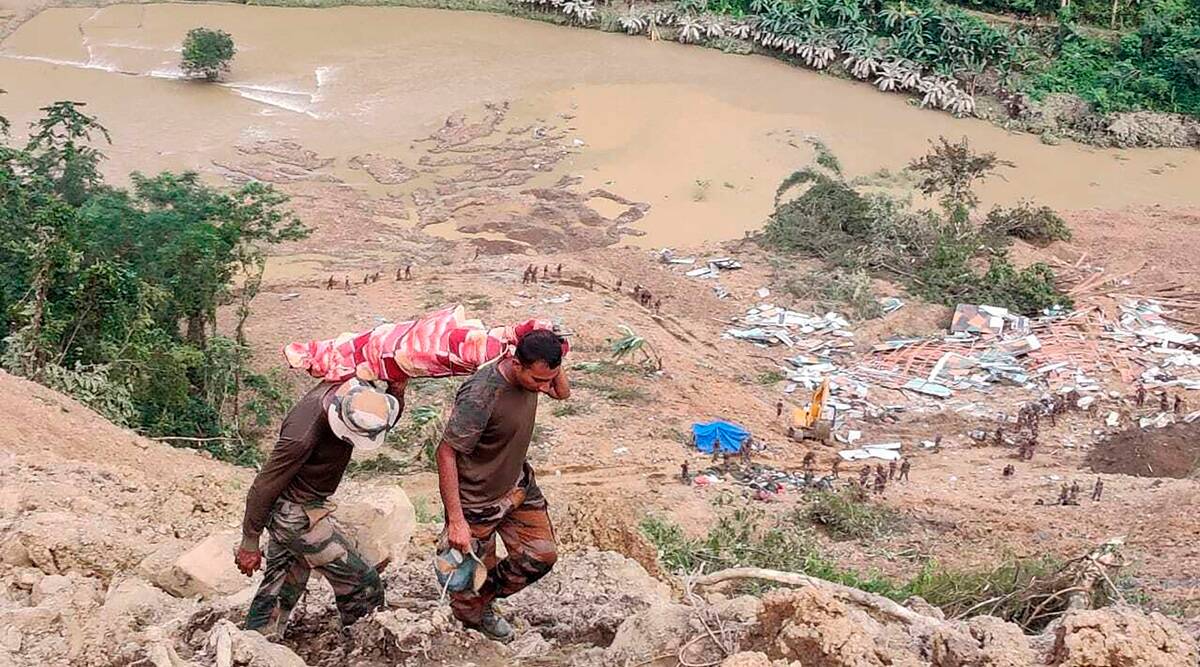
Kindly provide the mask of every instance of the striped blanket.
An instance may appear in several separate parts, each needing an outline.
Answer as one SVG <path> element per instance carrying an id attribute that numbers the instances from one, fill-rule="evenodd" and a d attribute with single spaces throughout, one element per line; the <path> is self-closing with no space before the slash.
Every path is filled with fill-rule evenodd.
<path id="1" fill-rule="evenodd" d="M 414 377 L 439 377 L 470 374 L 489 361 L 511 353 L 522 336 L 533 330 L 553 328 L 550 322 L 532 319 L 515 325 L 487 329 L 480 320 L 466 318 L 462 305 L 453 305 L 411 321 L 383 324 L 369 331 L 344 333 L 333 339 L 292 343 L 283 348 L 289 367 L 304 370 L 314 377 L 330 381 L 341 381 L 356 376 L 366 380 L 379 379 L 393 381 Z"/>

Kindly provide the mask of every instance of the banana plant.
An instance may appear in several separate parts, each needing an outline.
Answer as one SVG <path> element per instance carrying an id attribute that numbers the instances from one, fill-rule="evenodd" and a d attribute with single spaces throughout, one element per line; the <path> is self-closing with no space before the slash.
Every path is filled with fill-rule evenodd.
<path id="1" fill-rule="evenodd" d="M 618 17 L 618 24 L 627 34 L 641 34 L 647 31 L 649 24 L 649 19 L 645 14 L 638 10 L 633 10 L 628 13 L 622 15 Z"/>
<path id="2" fill-rule="evenodd" d="M 682 43 L 695 43 L 700 41 L 704 30 L 704 22 L 697 16 L 688 14 L 678 16 L 675 23 L 678 29 L 678 41 Z"/>
<path id="3" fill-rule="evenodd" d="M 640 352 L 644 364 L 652 366 L 654 370 L 661 371 L 663 367 L 662 358 L 648 341 L 639 335 L 628 325 L 620 324 L 618 328 L 622 335 L 611 343 L 612 357 L 617 360 L 623 360 Z"/>
<path id="4" fill-rule="evenodd" d="M 725 27 L 720 18 L 714 15 L 708 14 L 704 14 L 701 20 L 703 24 L 705 36 L 710 39 L 715 39 L 723 37 L 726 33 Z"/>

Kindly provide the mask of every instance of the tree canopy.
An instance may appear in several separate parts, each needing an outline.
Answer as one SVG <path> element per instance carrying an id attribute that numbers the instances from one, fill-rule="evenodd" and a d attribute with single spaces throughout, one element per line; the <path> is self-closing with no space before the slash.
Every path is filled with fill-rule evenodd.
<path id="1" fill-rule="evenodd" d="M 267 185 L 254 182 L 228 192 L 204 184 L 196 173 L 133 174 L 130 190 L 106 185 L 98 166 L 105 157 L 94 143 L 109 140 L 108 131 L 77 102 L 60 102 L 44 108 L 24 147 L 13 146 L 4 133 L 0 155 L 0 363 L 7 369 L 70 393 L 115 421 L 154 436 L 181 436 L 203 439 L 216 454 L 247 463 L 255 452 L 245 439 L 278 395 L 268 380 L 244 369 L 248 353 L 241 331 L 263 271 L 265 246 L 303 237 L 308 231 L 285 206 L 287 198 Z M 238 320 L 233 339 L 215 335 L 218 306 L 235 303 Z"/>
<path id="2" fill-rule="evenodd" d="M 229 71 L 231 62 L 236 52 L 232 37 L 222 30 L 197 27 L 188 32 L 183 43 L 182 54 L 182 67 L 185 72 L 194 75 L 202 75 L 210 81 L 216 80 L 222 72 Z"/>

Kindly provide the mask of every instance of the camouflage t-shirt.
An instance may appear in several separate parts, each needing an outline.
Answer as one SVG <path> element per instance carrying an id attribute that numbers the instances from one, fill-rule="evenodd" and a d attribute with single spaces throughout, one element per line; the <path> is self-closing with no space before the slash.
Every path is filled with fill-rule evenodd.
<path id="1" fill-rule="evenodd" d="M 461 502 L 464 507 L 479 507 L 493 504 L 514 488 L 520 481 L 535 422 L 538 394 L 509 383 L 500 372 L 496 362 L 481 368 L 461 385 L 457 393 L 452 413 L 445 430 L 444 440 L 458 452 L 457 461 Z"/>

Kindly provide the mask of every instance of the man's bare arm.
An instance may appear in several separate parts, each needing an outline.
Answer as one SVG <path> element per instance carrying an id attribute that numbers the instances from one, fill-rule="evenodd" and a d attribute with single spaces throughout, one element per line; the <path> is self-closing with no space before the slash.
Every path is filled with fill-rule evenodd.
<path id="1" fill-rule="evenodd" d="M 464 553 L 470 550 L 470 532 L 462 510 L 457 463 L 457 453 L 447 442 L 442 441 L 437 448 L 435 456 L 438 470 L 439 488 L 446 516 L 448 542 L 453 547 Z"/>

